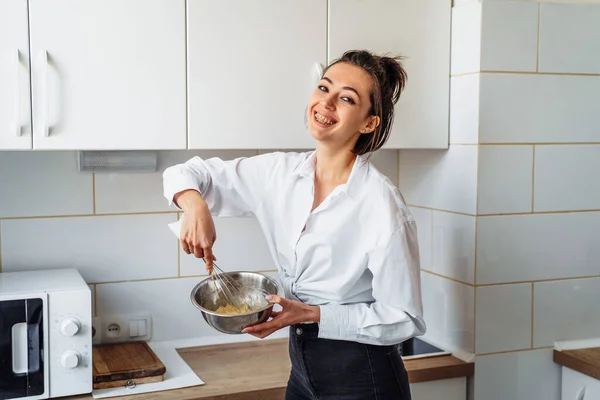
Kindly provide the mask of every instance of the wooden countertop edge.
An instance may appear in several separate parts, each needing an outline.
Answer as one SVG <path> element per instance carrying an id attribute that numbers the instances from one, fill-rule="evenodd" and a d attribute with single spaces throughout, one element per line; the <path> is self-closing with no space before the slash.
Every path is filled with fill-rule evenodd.
<path id="1" fill-rule="evenodd" d="M 288 338 L 268 340 L 184 348 L 176 349 L 199 377 L 205 381 L 205 385 L 196 386 L 142 394 L 121 396 L 121 400 L 161 400 L 165 399 L 174 400 L 252 400 L 258 398 L 262 400 L 280 400 L 285 392 L 289 373 L 290 363 L 287 349 Z M 238 353 L 248 356 L 254 353 L 255 348 L 258 355 L 275 354 L 278 361 L 270 366 L 270 375 L 265 376 L 265 380 L 251 387 L 246 386 L 230 385 L 226 378 L 222 379 L 218 371 L 205 369 L 210 360 L 220 360 L 230 366 Z M 474 375 L 474 362 L 465 362 L 451 355 L 436 356 L 404 360 L 410 383 L 418 383 L 455 378 L 468 377 Z M 68 397 L 69 400 L 91 399 L 93 397 L 89 394 L 82 396 Z"/>
<path id="2" fill-rule="evenodd" d="M 588 362 L 584 359 L 578 356 L 587 350 L 587 349 L 561 351 L 555 349 L 553 352 L 553 360 L 555 363 L 596 379 L 600 381 L 600 363 L 594 363 Z"/>

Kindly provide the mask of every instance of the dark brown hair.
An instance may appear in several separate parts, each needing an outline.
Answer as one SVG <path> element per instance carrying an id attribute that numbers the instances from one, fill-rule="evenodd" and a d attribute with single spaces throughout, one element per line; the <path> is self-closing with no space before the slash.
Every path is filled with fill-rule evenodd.
<path id="1" fill-rule="evenodd" d="M 352 151 L 356 154 L 361 155 L 378 150 L 388 140 L 394 119 L 394 108 L 407 81 L 407 75 L 401 63 L 402 56 L 379 56 L 365 50 L 353 50 L 345 52 L 340 58 L 333 61 L 327 68 L 325 72 L 334 65 L 341 62 L 345 62 L 360 67 L 370 75 L 373 81 L 373 85 L 370 92 L 371 107 L 368 114 L 380 117 L 380 123 L 374 132 L 360 135 Z"/>

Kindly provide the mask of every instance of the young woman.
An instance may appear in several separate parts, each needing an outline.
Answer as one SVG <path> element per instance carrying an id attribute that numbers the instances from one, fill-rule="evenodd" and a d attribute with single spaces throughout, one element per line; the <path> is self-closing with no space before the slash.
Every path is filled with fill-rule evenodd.
<path id="1" fill-rule="evenodd" d="M 186 216 L 181 228 L 181 244 L 186 253 L 205 258 L 208 271 L 212 270 L 212 247 L 216 239 L 212 216 L 237 216 L 254 215 L 260 223 L 278 270 L 285 297 L 273 296 L 268 300 L 283 307 L 270 321 L 245 329 L 250 334 L 263 338 L 284 327 L 290 327 L 290 353 L 292 368 L 286 394 L 286 400 L 314 399 L 325 400 L 411 399 L 407 375 L 399 351 L 399 345 L 407 339 L 424 333 L 416 224 L 397 188 L 368 161 L 368 155 L 382 147 L 388 138 L 394 117 L 394 107 L 406 83 L 406 73 L 396 58 L 373 55 L 365 51 L 349 51 L 329 66 L 310 98 L 306 116 L 309 132 L 316 141 L 316 151 L 301 153 L 278 152 L 227 161 L 216 158 L 204 160 L 196 157 L 183 164 L 173 166 L 164 171 L 164 193 L 169 202 L 182 209 Z"/>

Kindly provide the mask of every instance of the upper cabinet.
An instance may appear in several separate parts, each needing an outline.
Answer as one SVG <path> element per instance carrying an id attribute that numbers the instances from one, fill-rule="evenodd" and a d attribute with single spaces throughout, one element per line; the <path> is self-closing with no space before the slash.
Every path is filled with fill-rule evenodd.
<path id="1" fill-rule="evenodd" d="M 31 149 L 32 144 L 31 129 L 31 118 L 29 76 L 29 50 L 27 0 L 1 0 L 0 5 L 0 149 L 9 149 L 16 150 Z"/>
<path id="2" fill-rule="evenodd" d="M 319 81 L 319 67 L 326 64 L 327 0 L 230 0 L 226 1 L 204 0 L 188 0 L 187 18 L 188 36 L 188 126 L 189 148 L 196 149 L 250 148 L 256 149 L 313 148 L 314 143 L 305 126 L 305 113 L 309 97 Z"/>
<path id="3" fill-rule="evenodd" d="M 185 28 L 185 0 L 30 0 L 29 4 L 34 149 L 186 149 Z"/>
<path id="4" fill-rule="evenodd" d="M 330 62 L 342 55 L 344 51 L 352 49 L 366 49 L 379 53 L 405 56 L 403 63 L 408 75 L 407 85 L 396 107 L 394 127 L 385 148 L 448 148 L 449 138 L 450 43 L 451 23 L 451 0 L 330 0 L 329 17 L 329 48 L 328 61 Z"/>
<path id="5" fill-rule="evenodd" d="M 305 115 L 309 99 L 325 66 L 348 50 L 361 49 L 403 55 L 409 81 L 398 105 L 393 131 L 385 148 L 448 148 L 451 0 L 45 0 L 1 0 L 0 5 L 0 149 L 67 150 L 222 149 L 312 149 L 315 144 L 306 127 Z"/>

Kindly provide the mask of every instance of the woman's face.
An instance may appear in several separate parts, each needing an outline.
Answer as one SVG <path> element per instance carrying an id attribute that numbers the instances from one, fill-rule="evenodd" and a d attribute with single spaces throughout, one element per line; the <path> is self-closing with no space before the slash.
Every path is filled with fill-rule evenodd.
<path id="1" fill-rule="evenodd" d="M 373 132 L 379 123 L 379 118 L 368 114 L 371 107 L 370 92 L 373 82 L 369 74 L 360 67 L 344 62 L 340 62 L 329 68 L 318 84 L 309 101 L 308 114 L 308 127 L 311 134 L 317 141 L 338 147 L 352 149 L 360 134 Z"/>

